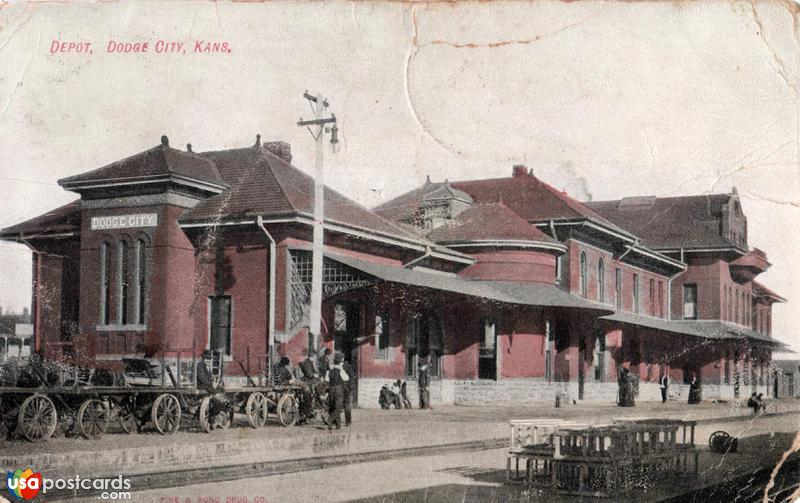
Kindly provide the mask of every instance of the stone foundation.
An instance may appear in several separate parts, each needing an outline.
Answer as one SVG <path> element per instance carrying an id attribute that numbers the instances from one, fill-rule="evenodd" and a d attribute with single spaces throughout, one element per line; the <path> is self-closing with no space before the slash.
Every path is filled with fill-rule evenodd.
<path id="1" fill-rule="evenodd" d="M 430 392 L 432 405 L 475 405 L 511 403 L 555 402 L 556 393 L 561 392 L 565 403 L 579 400 L 578 385 L 577 381 L 563 382 L 549 382 L 540 378 L 521 378 L 517 379 L 485 380 L 457 380 L 447 379 L 431 381 Z M 616 403 L 618 388 L 617 382 L 600 382 L 592 381 L 584 383 L 583 401 Z M 359 408 L 378 408 L 378 398 L 380 389 L 384 384 L 394 382 L 390 379 L 361 378 L 359 382 L 358 404 Z M 702 386 L 702 397 L 704 401 L 717 400 L 734 401 L 733 385 L 716 385 L 708 384 Z M 641 382 L 636 400 L 645 402 L 650 401 L 661 401 L 660 386 L 655 382 Z M 669 401 L 688 401 L 688 384 L 671 382 L 669 386 Z M 758 386 L 754 388 L 750 385 L 741 387 L 739 400 L 744 404 L 754 390 L 763 394 L 768 397 L 768 386 Z M 416 380 L 407 380 L 408 395 L 413 407 L 418 407 L 419 398 Z"/>

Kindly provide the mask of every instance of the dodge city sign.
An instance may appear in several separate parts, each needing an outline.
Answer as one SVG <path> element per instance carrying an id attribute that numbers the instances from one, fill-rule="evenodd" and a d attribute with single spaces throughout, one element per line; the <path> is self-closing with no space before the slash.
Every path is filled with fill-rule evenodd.
<path id="1" fill-rule="evenodd" d="M 157 226 L 158 218 L 156 213 L 144 214 L 122 215 L 94 217 L 91 218 L 91 230 L 97 230 L 122 229 L 126 228 L 153 227 Z"/>

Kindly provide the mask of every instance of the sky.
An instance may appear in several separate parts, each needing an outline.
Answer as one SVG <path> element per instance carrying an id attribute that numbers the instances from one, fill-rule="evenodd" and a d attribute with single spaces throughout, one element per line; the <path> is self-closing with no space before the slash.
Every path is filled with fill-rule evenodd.
<path id="1" fill-rule="evenodd" d="M 257 136 L 291 143 L 295 166 L 313 172 L 313 142 L 308 132 L 296 126 L 297 119 L 312 115 L 302 92 L 323 93 L 339 121 L 342 149 L 326 155 L 326 183 L 366 206 L 374 206 L 423 183 L 427 174 L 435 181 L 510 176 L 512 164 L 525 163 L 539 178 L 585 201 L 637 195 L 679 195 L 727 192 L 736 186 L 749 222 L 749 244 L 765 250 L 773 266 L 758 280 L 790 300 L 774 308 L 774 335 L 800 351 L 798 331 L 800 216 L 800 38 L 797 7 L 781 2 L 506 2 L 420 3 L 400 2 L 233 3 L 205 2 L 171 3 L 0 3 L 0 182 L 5 189 L 0 200 L 0 227 L 17 223 L 77 198 L 55 184 L 59 178 L 93 169 L 156 145 L 165 133 L 176 148 L 190 142 L 196 152 L 251 145 Z M 30 303 L 30 254 L 22 245 L 0 242 L 0 306 L 17 312 Z M 149 43 L 148 53 L 107 53 L 109 42 Z M 91 52 L 51 52 L 55 43 L 91 43 Z M 230 52 L 194 52 L 195 42 L 227 42 Z M 185 53 L 156 53 L 158 40 L 184 43 Z"/>

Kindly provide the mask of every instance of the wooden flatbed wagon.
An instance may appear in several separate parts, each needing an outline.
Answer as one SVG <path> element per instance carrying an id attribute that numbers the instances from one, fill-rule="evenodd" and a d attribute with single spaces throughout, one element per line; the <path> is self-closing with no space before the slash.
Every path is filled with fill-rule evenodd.
<path id="1" fill-rule="evenodd" d="M 121 382 L 110 385 L 94 385 L 91 378 L 82 378 L 77 368 L 69 379 L 61 375 L 54 380 L 33 365 L 33 375 L 38 378 L 39 386 L 12 386 L 0 387 L 0 416 L 7 429 L 33 442 L 43 442 L 52 436 L 59 427 L 87 438 L 97 438 L 106 432 L 111 423 L 116 421 L 125 432 L 134 433 L 149 424 L 161 434 L 168 435 L 177 432 L 183 423 L 193 421 L 202 431 L 209 432 L 218 428 L 226 428 L 234 424 L 236 414 L 244 415 L 252 428 L 264 427 L 273 416 L 283 426 L 293 426 L 300 418 L 300 396 L 306 388 L 299 384 L 258 384 L 248 377 L 248 384 L 240 386 L 221 385 L 221 375 L 214 375 L 215 383 L 204 387 L 197 384 L 197 363 L 193 361 L 191 379 L 184 379 L 168 369 L 169 380 L 157 375 L 148 375 L 145 381 Z"/>

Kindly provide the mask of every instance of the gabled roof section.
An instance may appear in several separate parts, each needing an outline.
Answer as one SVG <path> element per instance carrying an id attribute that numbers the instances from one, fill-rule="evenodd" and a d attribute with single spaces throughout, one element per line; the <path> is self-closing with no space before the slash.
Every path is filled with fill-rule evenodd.
<path id="1" fill-rule="evenodd" d="M 577 221 L 586 220 L 633 240 L 633 236 L 628 232 L 587 206 L 566 194 L 543 182 L 531 174 L 521 174 L 513 177 L 449 182 L 452 187 L 466 193 L 478 204 L 501 202 L 517 215 L 529 222 L 566 221 Z M 374 211 L 385 218 L 395 221 L 411 221 L 427 195 L 439 189 L 445 183 L 433 183 L 429 181 L 422 186 L 376 207 Z"/>
<path id="2" fill-rule="evenodd" d="M 0 239 L 9 240 L 15 240 L 21 238 L 28 238 L 54 236 L 68 234 L 78 233 L 80 229 L 80 219 L 81 221 L 80 211 L 81 205 L 80 198 L 65 205 L 23 222 L 0 230 Z"/>
<path id="3" fill-rule="evenodd" d="M 99 186 L 108 186 L 174 178 L 189 181 L 199 182 L 214 192 L 218 192 L 227 187 L 214 163 L 208 159 L 191 152 L 185 152 L 169 147 L 168 138 L 164 136 L 160 145 L 91 171 L 61 179 L 57 182 L 67 190 L 77 190 Z"/>
<path id="4" fill-rule="evenodd" d="M 553 246 L 562 246 L 515 213 L 502 203 L 487 203 L 474 205 L 465 210 L 446 224 L 431 231 L 427 236 L 431 240 L 441 244 L 487 241 L 510 241 L 532 243 L 538 243 Z"/>
<path id="5" fill-rule="evenodd" d="M 663 250 L 680 249 L 727 249 L 734 248 L 745 251 L 747 250 L 721 235 L 720 221 L 723 208 L 728 202 L 732 194 L 709 194 L 690 196 L 666 197 L 628 198 L 617 200 L 587 202 L 586 205 L 609 220 L 642 238 L 644 243 L 651 248 Z"/>
<path id="6" fill-rule="evenodd" d="M 757 281 L 752 281 L 753 295 L 759 297 L 764 297 L 769 299 L 774 302 L 786 302 L 786 299 Z"/>
<path id="7" fill-rule="evenodd" d="M 466 193 L 452 187 L 448 181 L 433 190 L 424 194 L 423 198 L 423 202 L 430 202 L 444 200 L 448 201 L 453 199 L 469 203 L 473 203 L 473 199 Z"/>
<path id="8" fill-rule="evenodd" d="M 195 207 L 186 211 L 179 219 L 181 224 L 210 223 L 251 216 L 278 217 L 313 216 L 314 179 L 261 146 L 257 145 L 252 147 L 204 153 L 200 155 L 213 161 L 230 189 L 199 202 Z M 413 232 L 389 221 L 332 189 L 324 187 L 326 223 L 341 225 L 426 246 L 434 246 L 432 242 Z M 463 255 L 456 252 L 449 252 L 455 255 Z"/>

